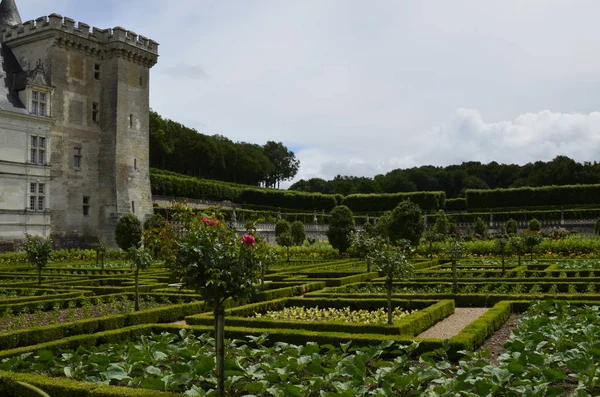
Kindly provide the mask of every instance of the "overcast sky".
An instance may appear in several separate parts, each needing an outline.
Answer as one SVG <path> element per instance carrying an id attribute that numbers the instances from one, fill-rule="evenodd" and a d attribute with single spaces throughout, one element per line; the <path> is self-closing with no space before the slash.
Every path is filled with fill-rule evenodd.
<path id="1" fill-rule="evenodd" d="M 315 177 L 331 178 L 338 174 L 373 176 L 400 167 L 453 164 L 472 160 L 522 163 L 551 159 L 563 153 L 580 161 L 599 160 L 600 136 L 600 0 L 159 0 L 16 0 L 24 21 L 55 12 L 103 29 L 119 25 L 160 42 L 160 61 L 152 70 L 150 103 L 162 116 L 179 121 L 203 133 L 262 144 L 269 140 L 281 141 L 295 151 L 302 164 L 297 179 Z"/>

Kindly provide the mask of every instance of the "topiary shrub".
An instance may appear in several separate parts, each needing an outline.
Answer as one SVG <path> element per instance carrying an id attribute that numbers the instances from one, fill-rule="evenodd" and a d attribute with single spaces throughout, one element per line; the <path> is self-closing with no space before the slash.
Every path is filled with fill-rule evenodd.
<path id="1" fill-rule="evenodd" d="M 306 233 L 304 224 L 300 221 L 296 221 L 291 224 L 291 230 L 290 232 L 294 245 L 299 246 L 303 244 L 306 238 Z"/>
<path id="2" fill-rule="evenodd" d="M 541 225 L 540 221 L 534 218 L 529 221 L 528 226 L 529 230 L 532 231 L 539 232 L 541 229 Z"/>
<path id="3" fill-rule="evenodd" d="M 421 209 L 418 205 L 409 200 L 401 202 L 386 218 L 384 215 L 384 222 L 385 236 L 389 238 L 390 242 L 394 244 L 401 240 L 408 240 L 412 246 L 418 246 L 420 240 L 425 228 L 424 220 Z"/>
<path id="4" fill-rule="evenodd" d="M 340 254 L 346 253 L 351 244 L 351 234 L 354 230 L 355 225 L 352 211 L 346 206 L 342 205 L 334 208 L 330 215 L 330 222 L 329 229 L 327 233 L 328 240 L 333 247 L 339 250 Z"/>
<path id="5" fill-rule="evenodd" d="M 122 216 L 117 223 L 115 231 L 115 239 L 117 244 L 122 250 L 126 251 L 133 247 L 139 246 L 142 238 L 142 226 L 140 220 L 132 214 L 127 214 Z"/>
<path id="6" fill-rule="evenodd" d="M 166 222 L 165 218 L 162 215 L 158 214 L 154 214 L 144 222 L 144 230 L 159 229 L 163 227 L 165 222 Z"/>
<path id="7" fill-rule="evenodd" d="M 276 223 L 275 232 L 276 237 L 286 233 L 290 233 L 291 235 L 291 227 L 290 223 L 286 220 L 282 220 Z"/>
<path id="8" fill-rule="evenodd" d="M 506 223 L 506 230 L 507 234 L 512 235 L 516 235 L 518 231 L 518 229 L 517 222 L 513 219 L 509 219 Z"/>
<path id="9" fill-rule="evenodd" d="M 440 210 L 439 212 L 438 210 L 438 216 L 434 225 L 433 226 L 432 230 L 435 234 L 440 236 L 445 237 L 448 235 L 449 231 L 450 223 L 448 219 L 444 210 Z"/>
<path id="10" fill-rule="evenodd" d="M 484 238 L 487 236 L 488 228 L 487 224 L 479 217 L 477 217 L 476 222 L 474 228 L 474 233 L 480 238 Z"/>

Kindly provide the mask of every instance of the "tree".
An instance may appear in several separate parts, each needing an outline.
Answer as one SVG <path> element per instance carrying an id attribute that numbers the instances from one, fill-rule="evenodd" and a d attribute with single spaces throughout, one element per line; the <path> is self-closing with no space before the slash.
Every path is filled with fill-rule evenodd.
<path id="1" fill-rule="evenodd" d="M 294 245 L 294 241 L 290 232 L 286 232 L 276 236 L 276 243 L 281 246 L 286 248 L 287 263 L 289 264 L 290 262 L 290 247 Z"/>
<path id="2" fill-rule="evenodd" d="M 132 214 L 125 214 L 117 222 L 115 233 L 116 244 L 124 251 L 128 251 L 132 247 L 137 247 L 140 245 L 142 238 L 142 228 L 140 220 Z"/>
<path id="3" fill-rule="evenodd" d="M 52 240 L 49 238 L 45 238 L 41 236 L 33 236 L 29 234 L 26 234 L 24 248 L 29 262 L 37 268 L 38 274 L 38 284 L 42 285 L 42 270 L 52 258 Z"/>
<path id="4" fill-rule="evenodd" d="M 525 245 L 524 241 L 522 237 L 517 235 L 514 235 L 509 237 L 509 244 L 513 250 L 517 253 L 518 257 L 518 266 L 521 266 L 521 257 L 523 253 L 525 248 Z"/>
<path id="5" fill-rule="evenodd" d="M 351 245 L 354 251 L 360 260 L 365 260 L 367 264 L 367 272 L 371 272 L 372 264 L 370 257 L 370 255 L 373 251 L 377 249 L 378 245 L 382 240 L 377 238 L 375 238 L 363 231 L 363 232 L 352 234 Z"/>
<path id="6" fill-rule="evenodd" d="M 134 311 L 140 311 L 139 294 L 139 274 L 141 270 L 146 271 L 150 266 L 152 262 L 152 256 L 149 250 L 143 247 L 130 247 L 127 252 L 127 256 L 132 262 L 132 267 L 134 267 L 135 281 L 135 306 Z"/>
<path id="7" fill-rule="evenodd" d="M 508 244 L 508 239 L 506 235 L 502 234 L 501 234 L 496 238 L 495 242 L 495 246 L 496 252 L 500 254 L 501 255 L 502 271 L 502 275 L 504 278 L 505 274 L 505 258 L 506 248 Z"/>
<path id="8" fill-rule="evenodd" d="M 101 269 L 104 270 L 104 259 L 107 249 L 107 248 L 103 243 L 99 242 L 91 245 L 91 249 L 95 251 L 96 253 L 96 265 L 97 267 L 99 263 L 101 260 Z"/>
<path id="9" fill-rule="evenodd" d="M 289 150 L 280 142 L 268 141 L 263 147 L 263 151 L 265 155 L 269 160 L 273 166 L 272 170 L 266 181 L 266 187 L 279 187 L 281 181 L 292 179 L 298 172 L 300 165 L 300 161 L 295 156 L 294 152 Z"/>
<path id="10" fill-rule="evenodd" d="M 287 233 L 291 233 L 291 227 L 290 223 L 286 220 L 282 220 L 278 222 L 277 223 L 275 227 L 275 233 L 276 237 L 282 234 Z"/>
<path id="11" fill-rule="evenodd" d="M 412 276 L 414 272 L 413 266 L 407 255 L 406 251 L 400 247 L 396 247 L 385 244 L 378 244 L 376 248 L 369 254 L 369 259 L 376 267 L 379 271 L 385 275 L 386 279 L 387 300 L 388 324 L 393 324 L 392 292 L 394 279 L 405 279 Z"/>
<path id="12" fill-rule="evenodd" d="M 423 234 L 424 242 L 428 244 L 429 248 L 429 258 L 432 259 L 433 257 L 433 243 L 436 242 L 443 241 L 444 237 L 444 236 L 438 233 L 437 234 L 434 230 L 430 230 L 428 231 L 427 231 Z"/>
<path id="13" fill-rule="evenodd" d="M 346 253 L 351 244 L 351 235 L 355 229 L 355 224 L 352 211 L 346 206 L 342 205 L 336 207 L 331 211 L 329 229 L 327 232 L 327 236 L 330 243 L 333 247 L 339 250 L 340 255 Z"/>
<path id="14" fill-rule="evenodd" d="M 464 255 L 464 247 L 460 242 L 455 240 L 456 241 L 451 242 L 448 248 L 448 255 L 451 260 L 452 268 L 453 291 L 454 295 L 458 293 L 458 282 L 457 265 L 457 261 L 461 259 Z"/>
<path id="15" fill-rule="evenodd" d="M 480 237 L 478 238 L 484 238 L 487 236 L 488 228 L 487 224 L 479 217 L 477 217 L 475 226 L 474 227 L 474 233 Z"/>
<path id="16" fill-rule="evenodd" d="M 508 219 L 510 220 L 506 222 L 506 231 L 510 236 L 515 235 L 517 234 L 518 230 L 517 222 L 513 219 Z"/>
<path id="17" fill-rule="evenodd" d="M 401 240 L 408 240 L 413 246 L 417 246 L 425 228 L 424 221 L 420 207 L 416 204 L 409 200 L 405 200 L 400 203 L 390 214 L 384 221 L 385 236 L 389 238 L 391 243 L 394 244 Z"/>
<path id="18" fill-rule="evenodd" d="M 534 218 L 530 220 L 528 224 L 528 229 L 531 231 L 537 232 L 541 231 L 541 225 L 540 221 Z"/>
<path id="19" fill-rule="evenodd" d="M 543 240 L 543 236 L 539 232 L 530 230 L 526 230 L 521 234 L 523 241 L 525 245 L 529 250 L 530 254 L 530 259 L 533 260 L 533 253 L 534 247 L 540 244 Z"/>
<path id="20" fill-rule="evenodd" d="M 217 392 L 217 397 L 225 397 L 224 336 L 224 304 L 227 299 L 237 300 L 248 299 L 255 293 L 255 289 L 260 273 L 260 264 L 263 259 L 261 251 L 256 248 L 256 239 L 251 233 L 239 238 L 235 230 L 228 228 L 224 223 L 214 219 L 196 217 L 186 224 L 187 233 L 179 244 L 176 261 L 179 277 L 184 286 L 202 294 L 207 304 L 212 305 L 215 321 Z"/>
<path id="21" fill-rule="evenodd" d="M 292 223 L 290 233 L 293 240 L 294 245 L 299 246 L 303 244 L 306 238 L 306 234 L 305 227 L 304 223 L 300 221 L 296 221 Z"/>
<path id="22" fill-rule="evenodd" d="M 437 219 L 432 228 L 433 233 L 443 238 L 447 236 L 449 232 L 450 224 L 448 219 L 444 210 L 439 210 Z"/>

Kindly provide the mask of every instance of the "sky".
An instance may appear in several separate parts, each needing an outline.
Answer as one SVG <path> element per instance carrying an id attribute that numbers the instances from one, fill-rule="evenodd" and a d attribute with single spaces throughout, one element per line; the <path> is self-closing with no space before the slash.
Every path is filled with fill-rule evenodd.
<path id="1" fill-rule="evenodd" d="M 210 135 L 221 134 L 233 140 L 263 144 L 272 139 L 292 148 L 302 164 L 295 180 L 316 177 L 330 179 L 337 175 L 372 176 L 398 168 L 426 165 L 444 166 L 469 161 L 512 163 L 522 164 L 566 155 L 580 161 L 598 161 L 600 146 L 600 4 L 598 0 L 150 0 L 16 0 L 24 21 L 54 12 L 102 28 L 122 26 L 159 42 L 159 62 L 151 71 L 151 107 L 163 116 Z"/>

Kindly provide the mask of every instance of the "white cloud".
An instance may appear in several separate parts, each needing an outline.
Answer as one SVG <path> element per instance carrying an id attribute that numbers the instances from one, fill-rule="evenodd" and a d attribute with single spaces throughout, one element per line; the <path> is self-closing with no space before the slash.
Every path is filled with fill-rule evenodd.
<path id="1" fill-rule="evenodd" d="M 538 161 L 548 161 L 559 155 L 565 155 L 580 161 L 597 161 L 600 153 L 600 112 L 564 114 L 547 110 L 536 113 L 523 114 L 512 120 L 493 122 L 486 121 L 477 110 L 461 108 L 457 110 L 449 121 L 419 134 L 411 145 L 402 145 L 403 138 L 391 139 L 383 144 L 376 150 L 371 149 L 371 145 L 367 144 L 363 150 L 356 150 L 352 157 L 348 158 L 344 152 L 331 152 L 324 148 L 310 148 L 299 151 L 298 156 L 302 163 L 310 166 L 302 167 L 297 179 L 316 177 L 329 179 L 338 174 L 346 175 L 369 176 L 387 172 L 395 168 L 404 168 L 423 165 L 445 166 L 470 161 L 509 163 L 521 164 Z"/>

